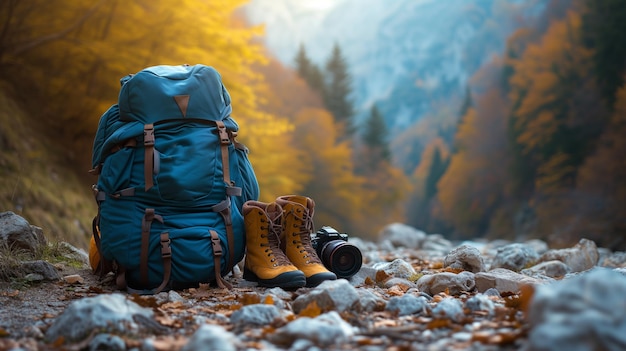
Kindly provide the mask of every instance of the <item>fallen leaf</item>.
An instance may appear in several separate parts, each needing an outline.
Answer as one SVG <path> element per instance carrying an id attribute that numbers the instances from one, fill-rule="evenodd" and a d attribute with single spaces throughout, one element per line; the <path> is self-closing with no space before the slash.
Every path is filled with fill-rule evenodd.
<path id="1" fill-rule="evenodd" d="M 254 293 L 244 293 L 238 300 L 244 305 L 248 305 L 259 304 L 260 302 L 260 297 L 258 294 Z"/>
<path id="2" fill-rule="evenodd" d="M 172 312 L 180 312 L 187 309 L 186 305 L 181 301 L 177 301 L 173 302 L 169 302 L 163 303 L 160 307 L 160 308 L 164 309 L 175 310 Z"/>
<path id="3" fill-rule="evenodd" d="M 166 336 L 164 337 L 160 337 L 152 341 L 152 344 L 155 350 L 159 351 L 163 351 L 178 350 L 180 349 L 188 343 L 188 338 L 181 336 Z"/>
<path id="4" fill-rule="evenodd" d="M 393 286 L 387 290 L 387 291 L 390 296 L 400 296 L 404 295 L 405 291 L 400 287 L 397 285 L 395 285 Z"/>
<path id="5" fill-rule="evenodd" d="M 322 312 L 316 301 L 309 303 L 303 310 L 302 309 L 298 315 L 298 316 L 309 317 L 315 317 L 319 316 Z"/>
<path id="6" fill-rule="evenodd" d="M 384 270 L 380 270 L 376 272 L 376 282 L 380 283 L 385 281 L 389 279 L 392 276 L 383 271 Z"/>
<path id="7" fill-rule="evenodd" d="M 182 322 L 181 322 L 170 317 L 166 315 L 161 315 L 163 316 L 155 316 L 155 320 L 161 324 L 162 325 L 170 327 L 182 327 Z"/>

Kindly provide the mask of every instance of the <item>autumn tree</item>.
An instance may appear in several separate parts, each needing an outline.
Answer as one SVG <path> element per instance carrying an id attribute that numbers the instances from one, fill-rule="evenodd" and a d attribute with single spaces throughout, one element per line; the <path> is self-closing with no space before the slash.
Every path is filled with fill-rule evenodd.
<path id="1" fill-rule="evenodd" d="M 174 2 L 170 0 L 153 1 L 143 0 L 129 2 L 80 0 L 62 3 L 37 0 L 9 0 L 0 4 L 0 17 L 4 20 L 0 35 L 0 63 L 4 79 L 11 79 L 22 94 L 29 99 L 28 103 L 37 124 L 42 124 L 66 150 L 67 158 L 83 173 L 88 167 L 91 147 L 99 116 L 112 104 L 116 102 L 119 89 L 119 78 L 152 65 L 169 64 L 205 64 L 213 66 L 221 73 L 224 83 L 232 98 L 233 116 L 242 127 L 238 138 L 251 149 L 250 157 L 258 173 L 261 189 L 278 189 L 272 184 L 283 184 L 286 180 L 277 178 L 290 177 L 280 169 L 293 156 L 283 152 L 284 146 L 274 140 L 286 138 L 293 128 L 287 120 L 263 111 L 260 107 L 264 100 L 263 77 L 256 70 L 256 65 L 267 63 L 262 47 L 254 41 L 262 32 L 261 28 L 249 28 L 236 14 L 236 10 L 247 1 L 241 0 L 223 2 L 217 1 L 186 0 Z"/>
<path id="2" fill-rule="evenodd" d="M 455 148 L 445 171 L 437 183 L 436 194 L 437 207 L 432 209 L 432 215 L 438 219 L 454 226 L 454 235 L 459 238 L 482 236 L 489 232 L 492 219 L 507 195 L 508 163 L 508 151 L 506 133 L 508 121 L 506 117 L 509 106 L 507 99 L 498 88 L 497 78 L 485 92 L 473 98 L 474 104 L 460 120 L 455 138 Z M 502 67 L 497 60 L 480 70 L 500 71 Z"/>
<path id="3" fill-rule="evenodd" d="M 606 123 L 606 114 L 598 94 L 591 68 L 591 52 L 581 44 L 581 20 L 578 14 L 570 12 L 567 18 L 553 23 L 538 43 L 529 45 L 519 60 L 513 64 L 515 72 L 510 79 L 511 89 L 510 96 L 515 106 L 512 115 L 510 130 L 517 152 L 514 163 L 518 171 L 513 174 L 517 181 L 519 195 L 533 202 L 535 210 L 542 219 L 537 230 L 545 236 L 552 231 L 555 223 L 566 221 L 566 206 L 570 202 L 569 193 L 576 183 L 576 171 L 593 148 Z"/>

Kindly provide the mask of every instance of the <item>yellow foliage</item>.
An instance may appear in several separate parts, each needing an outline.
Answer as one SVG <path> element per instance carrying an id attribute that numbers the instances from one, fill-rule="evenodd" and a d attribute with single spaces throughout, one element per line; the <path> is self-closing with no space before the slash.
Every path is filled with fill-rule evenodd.
<path id="1" fill-rule="evenodd" d="M 514 112 L 515 118 L 515 128 L 520 131 L 517 141 L 522 147 L 525 154 L 531 154 L 551 142 L 557 129 L 569 123 L 567 116 L 563 114 L 563 106 L 577 87 L 568 85 L 567 80 L 586 71 L 591 53 L 580 44 L 580 36 L 581 20 L 580 15 L 571 11 L 564 20 L 554 22 L 538 44 L 532 44 L 528 46 L 519 59 L 511 62 L 516 73 L 509 80 L 511 88 L 510 97 L 512 101 L 519 101 L 519 105 Z"/>

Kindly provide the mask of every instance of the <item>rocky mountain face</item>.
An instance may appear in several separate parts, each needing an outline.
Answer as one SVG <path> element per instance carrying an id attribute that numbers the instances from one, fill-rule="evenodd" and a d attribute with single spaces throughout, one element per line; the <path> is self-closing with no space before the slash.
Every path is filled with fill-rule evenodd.
<path id="1" fill-rule="evenodd" d="M 447 1 L 427 0 L 396 0 L 392 2 L 379 0 L 337 0 L 328 8 L 311 6 L 308 1 L 278 0 L 253 0 L 244 8 L 252 24 L 265 24 L 266 32 L 265 42 L 270 51 L 285 65 L 292 66 L 300 44 L 304 45 L 311 59 L 322 67 L 335 43 L 340 46 L 348 64 L 353 81 L 353 100 L 361 118 L 376 104 L 393 129 L 399 130 L 408 127 L 427 114 L 432 114 L 437 106 L 461 103 L 468 80 L 477 69 L 494 55 L 503 53 L 507 37 L 528 19 L 541 13 L 546 0 L 451 0 Z"/>

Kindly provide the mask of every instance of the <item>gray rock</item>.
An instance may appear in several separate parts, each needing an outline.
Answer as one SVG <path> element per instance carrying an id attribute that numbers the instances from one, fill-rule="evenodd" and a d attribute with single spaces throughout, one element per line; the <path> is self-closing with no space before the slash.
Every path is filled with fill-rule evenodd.
<path id="1" fill-rule="evenodd" d="M 315 318 L 301 317 L 276 330 L 269 338 L 272 342 L 283 345 L 290 345 L 297 340 L 302 339 L 308 340 L 314 345 L 326 349 L 332 345 L 339 344 L 349 341 L 354 335 L 354 330 L 352 326 L 343 320 L 336 311 L 331 311 L 323 314 Z M 307 348 L 308 351 L 314 348 Z"/>
<path id="2" fill-rule="evenodd" d="M 385 306 L 386 301 L 379 296 L 375 294 L 369 289 L 356 289 L 359 297 L 356 304 L 353 306 L 357 312 L 371 312 L 376 310 Z"/>
<path id="3" fill-rule="evenodd" d="M 427 312 L 428 303 L 427 299 L 421 296 L 417 296 L 410 294 L 403 294 L 405 295 L 391 297 L 388 301 L 386 305 L 385 310 L 395 313 L 399 316 L 411 315 L 416 314 L 423 314 Z"/>
<path id="4" fill-rule="evenodd" d="M 87 253 L 82 249 L 77 248 L 74 246 L 66 242 L 61 242 L 60 241 L 59 246 L 63 248 L 68 252 L 64 256 L 68 257 L 67 258 L 75 260 L 81 262 L 86 265 L 90 264 L 89 263 L 89 257 Z"/>
<path id="5" fill-rule="evenodd" d="M 600 265 L 605 267 L 618 268 L 626 268 L 626 252 L 612 252 L 608 254 L 600 261 Z"/>
<path id="6" fill-rule="evenodd" d="M 479 311 L 484 311 L 488 312 L 488 315 L 491 316 L 495 313 L 495 305 L 493 301 L 485 294 L 480 293 L 475 295 L 470 298 L 465 302 L 465 306 L 468 310 L 472 312 Z"/>
<path id="7" fill-rule="evenodd" d="M 24 280 L 28 281 L 29 282 L 36 282 L 43 281 L 44 279 L 43 275 L 35 273 L 30 273 L 25 276 L 24 275 Z"/>
<path id="8" fill-rule="evenodd" d="M 444 255 L 453 249 L 453 244 L 442 235 L 440 234 L 429 234 L 425 239 L 422 244 L 422 250 L 431 252 L 435 255 Z"/>
<path id="9" fill-rule="evenodd" d="M 534 266 L 527 269 L 522 270 L 521 273 L 532 277 L 536 277 L 537 275 L 541 275 L 546 276 L 552 278 L 560 278 L 571 272 L 571 268 L 563 262 L 557 260 L 542 262 Z"/>
<path id="10" fill-rule="evenodd" d="M 42 228 L 34 225 L 30 225 L 31 230 L 33 234 L 37 240 L 38 244 L 41 246 L 47 245 L 47 241 Z"/>
<path id="11" fill-rule="evenodd" d="M 200 326 L 181 350 L 182 351 L 236 351 L 237 347 L 236 346 L 238 342 L 237 337 L 232 333 L 228 331 L 223 327 L 219 325 L 205 324 Z"/>
<path id="12" fill-rule="evenodd" d="M 264 326 L 272 323 L 273 321 L 281 316 L 281 312 L 275 305 L 259 304 L 255 304 L 253 305 L 248 305 L 244 306 L 232 313 L 230 319 L 233 324 L 238 327 L 247 326 Z"/>
<path id="13" fill-rule="evenodd" d="M 359 286 L 364 285 L 368 277 L 372 282 L 376 282 L 376 274 L 378 270 L 372 267 L 362 266 L 360 270 L 353 276 L 348 279 L 351 285 L 355 286 Z"/>
<path id="14" fill-rule="evenodd" d="M 55 319 L 50 327 L 45 334 L 45 339 L 49 342 L 53 342 L 62 337 L 67 342 L 77 342 L 87 337 L 92 331 L 97 329 L 109 332 L 128 332 L 139 329 L 139 325 L 133 320 L 138 316 L 145 320 L 153 321 L 153 310 L 142 307 L 127 299 L 125 295 L 118 293 L 101 295 L 73 301 L 64 311 L 60 316 Z"/>
<path id="15" fill-rule="evenodd" d="M 499 268 L 503 268 L 518 272 L 525 268 L 532 266 L 538 261 L 539 255 L 531 246 L 519 243 L 515 243 L 506 245 L 499 248 L 491 264 L 491 269 Z"/>
<path id="16" fill-rule="evenodd" d="M 493 288 L 490 288 L 481 293 L 487 296 L 496 297 L 501 297 L 501 295 L 499 291 L 497 289 Z"/>
<path id="17" fill-rule="evenodd" d="M 485 292 L 489 289 L 494 288 L 501 294 L 505 292 L 518 293 L 523 285 L 538 285 L 542 283 L 540 280 L 520 274 L 504 268 L 499 268 L 486 272 L 475 273 L 475 277 L 476 289 L 480 292 Z"/>
<path id="18" fill-rule="evenodd" d="M 472 291 L 475 286 L 475 281 L 474 274 L 470 272 L 465 271 L 458 274 L 448 272 L 438 273 L 430 275 L 423 275 L 416 283 L 419 290 L 430 295 L 434 295 L 443 292 L 447 290 L 450 295 L 455 295 L 465 291 Z"/>
<path id="19" fill-rule="evenodd" d="M 352 306 L 359 298 L 356 288 L 351 285 L 346 279 L 338 279 L 336 280 L 326 280 L 306 294 L 298 296 L 292 303 L 292 307 L 295 313 L 298 313 L 314 301 L 322 311 L 329 311 L 334 310 L 341 312 L 349 310 Z"/>
<path id="20" fill-rule="evenodd" d="M 411 264 L 401 259 L 396 259 L 391 262 L 384 262 L 373 264 L 372 268 L 379 271 L 384 271 L 388 275 L 395 277 L 401 278 L 408 279 L 416 274 L 415 269 L 411 265 Z"/>
<path id="21" fill-rule="evenodd" d="M 599 255 L 595 242 L 582 238 L 574 247 L 565 249 L 549 250 L 541 256 L 540 261 L 543 262 L 554 260 L 558 260 L 563 262 L 569 266 L 573 272 L 580 272 L 588 270 L 594 267 L 598 263 Z"/>
<path id="22" fill-rule="evenodd" d="M 49 281 L 58 281 L 62 279 L 61 275 L 53 265 L 46 261 L 40 260 L 35 261 L 25 261 L 20 263 L 21 271 L 27 274 L 33 274 L 42 275 L 42 280 Z"/>
<path id="23" fill-rule="evenodd" d="M 104 333 L 95 336 L 89 343 L 89 351 L 126 351 L 126 345 L 123 339 L 118 336 L 113 335 Z"/>
<path id="24" fill-rule="evenodd" d="M 413 249 L 417 249 L 420 248 L 422 243 L 426 237 L 426 233 L 408 225 L 400 223 L 393 223 L 384 227 L 379 234 L 379 238 L 382 240 L 387 240 L 392 243 L 396 247 L 405 247 Z"/>
<path id="25" fill-rule="evenodd" d="M 527 241 L 526 240 L 525 244 L 532 248 L 540 255 L 541 255 L 550 249 L 548 245 L 545 241 L 538 239 L 532 239 Z"/>
<path id="26" fill-rule="evenodd" d="M 431 313 L 434 318 L 445 318 L 450 319 L 457 322 L 462 320 L 464 316 L 463 306 L 461 302 L 457 299 L 453 298 L 445 298 L 438 303 L 432 310 Z"/>
<path id="27" fill-rule="evenodd" d="M 467 245 L 461 245 L 448 253 L 444 259 L 444 267 L 455 269 L 460 269 L 474 273 L 485 271 L 485 265 L 479 250 L 475 247 Z"/>
<path id="28" fill-rule="evenodd" d="M 494 257 L 497 253 L 500 248 L 508 245 L 511 244 L 511 241 L 502 239 L 496 239 L 485 244 L 482 250 L 482 254 L 490 257 Z"/>
<path id="29" fill-rule="evenodd" d="M 0 213 L 0 245 L 6 245 L 7 247 L 26 250 L 33 253 L 39 249 L 40 245 L 40 241 L 30 224 L 22 217 L 10 211 Z"/>
<path id="30" fill-rule="evenodd" d="M 527 350 L 568 350 L 572 351 L 597 350 L 617 351 L 626 349 L 626 282 L 626 277 L 609 269 L 603 268 L 597 268 L 567 279 L 537 288 L 530 305 L 528 315 L 531 328 L 529 337 Z"/>

